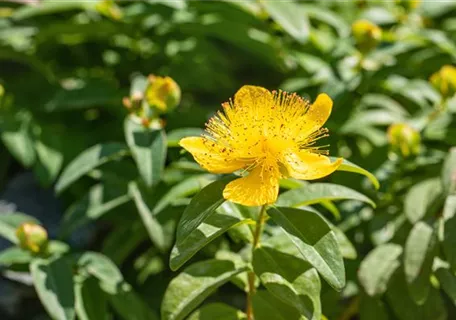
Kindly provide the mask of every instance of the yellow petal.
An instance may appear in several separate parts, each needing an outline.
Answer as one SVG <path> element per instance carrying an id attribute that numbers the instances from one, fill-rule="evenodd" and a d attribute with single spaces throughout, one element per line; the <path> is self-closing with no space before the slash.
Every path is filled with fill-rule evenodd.
<path id="1" fill-rule="evenodd" d="M 314 132 L 322 127 L 329 117 L 331 113 L 332 109 L 333 103 L 332 99 L 326 94 L 323 93 L 318 95 L 317 99 L 315 101 L 309 108 L 303 117 L 305 124 L 302 128 L 300 134 L 303 135 L 308 135 Z"/>
<path id="2" fill-rule="evenodd" d="M 276 165 L 271 165 L 258 166 L 255 168 L 245 177 L 237 179 L 229 183 L 225 188 L 223 192 L 224 198 L 236 203 L 247 206 L 260 206 L 266 204 L 273 204 L 277 199 L 279 188 L 279 182 L 280 174 Z"/>
<path id="3" fill-rule="evenodd" d="M 263 109 L 269 107 L 273 104 L 273 96 L 271 92 L 266 89 L 262 87 L 249 85 L 245 85 L 239 89 L 236 93 L 234 98 L 234 102 L 236 107 L 245 108 L 252 110 L 259 108 L 259 109 Z"/>
<path id="4" fill-rule="evenodd" d="M 307 151 L 301 151 L 293 153 L 288 153 L 285 157 L 285 162 L 284 164 L 287 169 L 289 175 L 294 178 L 299 179 L 306 180 L 310 180 L 319 179 L 328 175 L 334 172 L 341 164 L 343 160 L 342 158 L 337 159 L 335 162 L 331 163 L 330 159 L 326 156 L 314 153 Z"/>
<path id="5" fill-rule="evenodd" d="M 245 167 L 248 163 L 236 159 L 233 155 L 233 151 L 207 139 L 200 137 L 188 137 L 180 140 L 179 144 L 185 149 L 192 154 L 195 160 L 205 169 L 213 173 L 231 173 Z"/>

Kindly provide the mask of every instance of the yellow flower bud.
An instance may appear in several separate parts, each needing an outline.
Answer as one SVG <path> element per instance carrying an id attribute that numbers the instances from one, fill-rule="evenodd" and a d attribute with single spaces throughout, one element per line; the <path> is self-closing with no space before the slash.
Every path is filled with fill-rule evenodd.
<path id="1" fill-rule="evenodd" d="M 16 235 L 19 241 L 19 246 L 24 249 L 36 253 L 42 252 L 46 249 L 48 242 L 48 235 L 46 230 L 41 226 L 37 224 L 33 223 L 22 223 L 16 230 Z"/>
<path id="2" fill-rule="evenodd" d="M 420 0 L 397 0 L 396 3 L 401 6 L 408 10 L 412 10 L 416 9 L 420 6 L 422 1 Z"/>
<path id="3" fill-rule="evenodd" d="M 117 6 L 113 0 L 101 0 L 96 4 L 96 8 L 98 12 L 99 12 L 103 15 L 108 17 L 114 20 L 120 20 L 122 17 L 122 12 L 118 6 Z"/>
<path id="4" fill-rule="evenodd" d="M 2 98 L 5 92 L 4 88 L 0 83 L 0 98 Z"/>
<path id="5" fill-rule="evenodd" d="M 373 23 L 367 20 L 356 20 L 352 25 L 352 33 L 356 41 L 357 47 L 362 51 L 368 51 L 376 47 L 381 40 L 382 36 L 382 31 L 380 27 Z"/>
<path id="6" fill-rule="evenodd" d="M 439 71 L 435 73 L 430 77 L 430 81 L 435 88 L 439 91 L 444 98 L 448 98 L 452 96 L 456 93 L 456 68 L 450 65 L 444 65 Z"/>
<path id="7" fill-rule="evenodd" d="M 168 77 L 160 77 L 152 75 L 148 77 L 149 83 L 146 92 L 146 99 L 149 105 L 160 114 L 172 112 L 179 104 L 181 99 L 181 92 L 180 88 L 176 82 L 172 78 Z"/>
<path id="8" fill-rule="evenodd" d="M 411 155 L 415 155 L 419 154 L 421 141 L 420 133 L 415 129 L 409 125 L 404 123 L 397 123 L 391 125 L 388 129 L 387 136 L 392 149 L 394 152 L 399 153 L 404 157 L 407 157 Z"/>

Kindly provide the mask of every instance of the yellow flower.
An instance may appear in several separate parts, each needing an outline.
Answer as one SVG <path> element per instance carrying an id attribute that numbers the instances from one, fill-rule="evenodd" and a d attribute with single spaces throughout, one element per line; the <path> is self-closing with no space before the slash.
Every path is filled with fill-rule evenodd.
<path id="1" fill-rule="evenodd" d="M 449 65 L 444 65 L 439 71 L 435 73 L 430 77 L 430 81 L 436 89 L 440 91 L 440 92 L 445 98 L 450 97 L 456 93 L 456 67 Z"/>
<path id="2" fill-rule="evenodd" d="M 326 94 L 320 94 L 312 105 L 297 95 L 284 92 L 269 91 L 261 87 L 253 86 L 243 86 L 235 95 L 234 100 L 223 104 L 223 112 L 220 111 L 207 122 L 205 134 L 201 137 L 189 137 L 181 140 L 180 145 L 192 154 L 196 161 L 204 168 L 213 173 L 231 173 L 239 170 L 243 176 L 229 183 L 224 189 L 223 196 L 230 201 L 248 206 L 256 206 L 274 203 L 278 195 L 280 179 L 290 177 L 307 180 L 318 179 L 331 174 L 341 165 L 343 159 L 331 163 L 326 151 L 315 145 L 317 140 L 327 135 L 327 130 L 322 127 L 331 113 L 332 101 Z"/>
<path id="3" fill-rule="evenodd" d="M 382 36 L 382 29 L 375 24 L 367 20 L 356 20 L 352 25 L 352 33 L 356 41 L 358 48 L 363 51 L 368 51 L 376 47 L 381 40 Z"/>

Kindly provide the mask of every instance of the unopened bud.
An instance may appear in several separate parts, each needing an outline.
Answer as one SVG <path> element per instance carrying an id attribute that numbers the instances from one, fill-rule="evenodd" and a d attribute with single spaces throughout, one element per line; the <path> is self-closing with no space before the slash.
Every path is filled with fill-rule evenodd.
<path id="1" fill-rule="evenodd" d="M 373 23 L 367 20 L 356 20 L 352 25 L 352 33 L 356 41 L 357 46 L 360 51 L 366 52 L 376 47 L 381 40 L 382 36 L 382 31 L 380 27 Z"/>
<path id="2" fill-rule="evenodd" d="M 0 98 L 2 98 L 5 92 L 4 88 L 0 83 Z"/>
<path id="3" fill-rule="evenodd" d="M 125 96 L 122 100 L 122 102 L 125 108 L 127 109 L 131 109 L 132 105 L 130 98 L 126 97 Z"/>
<path id="4" fill-rule="evenodd" d="M 168 77 L 160 77 L 152 75 L 148 77 L 149 84 L 146 90 L 146 99 L 149 105 L 159 113 L 168 113 L 172 111 L 179 105 L 181 98 L 181 92 L 180 88 L 176 82 L 172 78 Z"/>
<path id="5" fill-rule="evenodd" d="M 122 13 L 121 9 L 117 6 L 113 0 L 101 0 L 96 4 L 96 8 L 98 12 L 99 12 L 103 15 L 108 17 L 114 20 L 120 20 L 122 17 Z"/>
<path id="6" fill-rule="evenodd" d="M 388 129 L 388 134 L 387 132 L 389 142 L 393 151 L 397 153 L 400 153 L 403 157 L 407 157 L 411 155 L 415 155 L 419 154 L 421 141 L 420 133 L 415 129 L 409 125 L 404 123 L 397 123 L 391 125 Z"/>
<path id="7" fill-rule="evenodd" d="M 420 0 L 397 0 L 396 3 L 404 8 L 408 10 L 412 10 L 416 9 L 420 6 L 422 1 Z"/>
<path id="8" fill-rule="evenodd" d="M 430 77 L 430 81 L 433 86 L 437 89 L 444 98 L 448 98 L 452 96 L 456 93 L 456 67 L 449 65 L 444 65 L 439 71 L 435 73 Z"/>
<path id="9" fill-rule="evenodd" d="M 33 223 L 22 223 L 16 230 L 16 235 L 19 241 L 19 246 L 24 249 L 36 253 L 42 252 L 46 249 L 48 242 L 48 235 L 46 230 L 41 226 L 37 224 Z"/>

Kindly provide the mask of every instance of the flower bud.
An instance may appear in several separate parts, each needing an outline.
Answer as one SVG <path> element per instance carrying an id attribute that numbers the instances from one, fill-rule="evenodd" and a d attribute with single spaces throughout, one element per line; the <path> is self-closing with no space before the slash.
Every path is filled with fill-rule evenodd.
<path id="1" fill-rule="evenodd" d="M 46 249 L 48 242 L 48 235 L 46 230 L 41 226 L 37 224 L 33 223 L 22 223 L 16 230 L 16 235 L 19 241 L 19 246 L 24 249 L 36 253 L 42 252 Z"/>
<path id="2" fill-rule="evenodd" d="M 414 10 L 416 9 L 420 6 L 422 1 L 420 0 L 397 0 L 396 3 L 404 8 L 408 10 Z"/>
<path id="3" fill-rule="evenodd" d="M 376 47 L 381 40 L 382 36 L 382 31 L 380 27 L 373 23 L 367 20 L 356 20 L 352 25 L 352 33 L 356 41 L 356 44 L 359 50 L 365 52 L 370 50 Z"/>
<path id="4" fill-rule="evenodd" d="M 122 12 L 118 6 L 117 6 L 113 0 L 101 0 L 96 4 L 96 8 L 99 13 L 114 20 L 120 20 L 122 17 Z"/>
<path id="5" fill-rule="evenodd" d="M 176 82 L 172 78 L 168 77 L 160 77 L 151 75 L 148 79 L 149 83 L 146 92 L 146 99 L 149 105 L 159 113 L 161 114 L 168 113 L 172 111 L 179 105 L 181 98 L 181 92 L 180 88 Z"/>
<path id="6" fill-rule="evenodd" d="M 5 92 L 4 88 L 0 83 L 0 100 L 2 98 Z"/>
<path id="7" fill-rule="evenodd" d="M 439 71 L 435 73 L 430 77 L 430 81 L 433 86 L 437 89 L 444 98 L 448 98 L 452 96 L 456 93 L 456 68 L 450 65 L 444 65 Z"/>
<path id="8" fill-rule="evenodd" d="M 420 133 L 415 129 L 409 125 L 404 123 L 397 123 L 391 125 L 388 129 L 387 133 L 389 142 L 393 152 L 400 153 L 403 157 L 407 157 L 411 155 L 415 155 L 419 154 L 421 141 Z"/>

